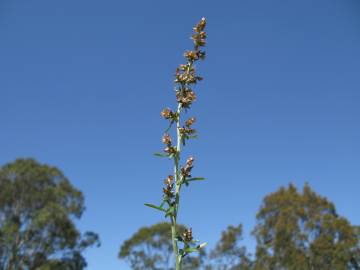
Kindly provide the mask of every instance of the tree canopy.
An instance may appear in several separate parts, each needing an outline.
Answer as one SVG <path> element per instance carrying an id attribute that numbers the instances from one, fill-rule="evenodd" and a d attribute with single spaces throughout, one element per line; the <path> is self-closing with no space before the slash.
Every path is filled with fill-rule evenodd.
<path id="1" fill-rule="evenodd" d="M 334 204 L 329 201 L 325 198 L 317 194 L 306 184 L 300 194 L 294 185 L 290 185 L 286 188 L 281 188 L 276 192 L 266 196 L 260 210 L 257 215 L 257 223 L 254 233 L 257 240 L 256 263 L 255 270 L 276 270 L 280 269 L 293 270 L 342 270 L 359 269 L 358 259 L 359 257 L 359 242 L 356 230 L 346 219 L 337 214 Z"/>
<path id="2" fill-rule="evenodd" d="M 219 240 L 209 252 L 204 251 L 196 260 L 196 264 L 186 269 L 223 270 L 355 270 L 360 270 L 360 227 L 351 225 L 349 221 L 337 213 L 335 206 L 332 202 L 316 193 L 306 184 L 300 193 L 295 186 L 291 184 L 287 187 L 282 187 L 277 191 L 266 196 L 257 214 L 257 221 L 253 233 L 257 241 L 256 252 L 253 257 L 248 253 L 246 248 L 241 244 L 242 236 L 242 226 L 229 226 L 222 233 Z M 142 228 L 121 246 L 120 258 L 126 259 L 133 269 L 163 270 L 172 269 L 167 263 L 171 254 L 171 248 L 170 225 L 166 223 L 161 223 L 148 227 Z"/>
<path id="3" fill-rule="evenodd" d="M 39 163 L 33 159 L 18 159 L 14 162 L 5 165 L 0 168 L 0 269 L 9 270 L 80 270 L 85 268 L 86 262 L 81 253 L 86 248 L 99 243 L 97 234 L 88 231 L 82 235 L 73 221 L 80 218 L 84 210 L 84 198 L 82 193 L 72 185 L 60 170 L 54 167 Z"/>
<path id="4" fill-rule="evenodd" d="M 151 226 L 141 228 L 129 239 L 122 244 L 119 254 L 119 258 L 126 260 L 134 270 L 141 270 L 145 269 L 154 270 L 174 270 L 174 263 L 172 255 L 173 251 L 171 233 L 171 224 L 167 222 L 162 222 Z M 188 256 L 183 259 L 183 270 L 199 269 L 201 262 L 201 258 L 203 254 L 199 254 L 199 256 Z M 185 226 L 177 224 L 177 231 L 181 233 L 186 230 Z"/>
<path id="5" fill-rule="evenodd" d="M 119 258 L 124 259 L 129 263 L 132 269 L 137 270 L 143 269 L 154 270 L 169 270 L 173 269 L 172 252 L 172 244 L 171 240 L 170 223 L 164 222 L 147 227 L 142 227 L 129 239 L 124 242 L 120 249 Z M 249 270 L 251 266 L 251 262 L 246 252 L 246 247 L 239 245 L 242 238 L 242 225 L 237 226 L 229 226 L 222 234 L 221 238 L 214 249 L 208 254 L 202 249 L 198 255 L 188 256 L 184 258 L 184 262 L 183 269 L 190 270 L 200 269 L 211 270 Z M 182 225 L 178 225 L 178 231 L 184 232 L 186 228 Z"/>
<path id="6" fill-rule="evenodd" d="M 246 249 L 246 247 L 241 244 L 243 232 L 242 225 L 235 226 L 229 225 L 226 230 L 222 232 L 220 239 L 212 251 L 210 252 L 209 261 L 206 269 L 213 270 L 248 270 L 252 269 L 252 263 Z"/>

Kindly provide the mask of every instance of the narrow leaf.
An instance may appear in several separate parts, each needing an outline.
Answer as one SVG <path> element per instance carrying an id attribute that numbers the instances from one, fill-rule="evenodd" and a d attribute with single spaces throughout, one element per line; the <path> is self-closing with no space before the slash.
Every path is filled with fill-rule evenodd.
<path id="1" fill-rule="evenodd" d="M 204 248 L 207 244 L 207 242 L 205 242 L 197 246 L 198 249 Z"/>
<path id="2" fill-rule="evenodd" d="M 162 157 L 169 157 L 169 155 L 167 154 L 158 153 L 154 153 L 155 156 Z"/>
<path id="3" fill-rule="evenodd" d="M 186 179 L 187 182 L 194 181 L 201 181 L 206 179 L 202 177 L 194 177 L 196 178 L 192 178 Z"/>
<path id="4" fill-rule="evenodd" d="M 166 212 L 166 209 L 163 208 L 152 204 L 147 203 L 143 204 L 145 205 L 152 208 L 165 212 Z"/>
<path id="5" fill-rule="evenodd" d="M 170 130 L 170 129 L 175 121 L 173 120 L 172 120 L 169 125 L 168 128 L 163 132 L 166 133 Z"/>
<path id="6" fill-rule="evenodd" d="M 199 252 L 199 248 L 195 247 L 197 248 L 186 248 L 185 251 L 186 253 Z"/>

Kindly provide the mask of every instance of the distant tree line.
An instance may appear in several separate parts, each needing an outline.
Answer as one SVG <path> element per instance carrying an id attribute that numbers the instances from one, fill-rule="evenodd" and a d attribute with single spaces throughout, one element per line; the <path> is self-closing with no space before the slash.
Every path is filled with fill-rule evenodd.
<path id="1" fill-rule="evenodd" d="M 360 270 L 360 227 L 352 225 L 348 220 L 338 214 L 334 204 L 327 199 L 317 194 L 306 184 L 300 192 L 291 184 L 265 197 L 256 216 L 257 221 L 252 233 L 256 240 L 256 249 L 254 254 L 249 254 L 248 250 L 242 243 L 242 225 L 228 226 L 222 233 L 218 241 L 211 250 L 203 250 L 196 255 L 189 255 L 183 258 L 183 270 L 197 269 L 202 270 Z M 18 159 L 13 162 L 0 167 L 0 270 L 81 270 L 86 268 L 87 264 L 82 252 L 87 248 L 99 245 L 99 236 L 93 232 L 81 233 L 75 223 L 81 216 L 84 210 L 84 197 L 80 190 L 76 189 L 58 168 L 40 163 L 33 159 Z M 159 223 L 152 226 L 140 228 L 136 233 L 122 244 L 119 253 L 119 258 L 125 260 L 133 270 L 173 270 L 172 242 L 169 223 Z M 182 233 L 187 228 L 178 224 L 177 232 Z"/>
<path id="2" fill-rule="evenodd" d="M 252 232 L 257 242 L 255 254 L 250 255 L 245 246 L 241 245 L 242 235 L 242 225 L 234 226 L 229 226 L 222 233 L 218 242 L 212 250 L 188 258 L 184 269 L 223 270 L 360 270 L 360 231 L 359 227 L 351 225 L 349 221 L 337 213 L 334 204 L 316 193 L 306 184 L 300 193 L 292 183 L 265 197 L 259 211 L 256 216 L 257 220 L 256 225 Z M 132 269 L 137 270 L 143 269 L 154 270 L 173 270 L 173 264 L 170 260 L 171 248 L 170 225 L 166 223 L 161 223 L 148 227 L 143 227 L 130 238 L 122 244 L 118 257 L 128 262 Z M 180 231 L 185 229 L 179 226 Z"/>

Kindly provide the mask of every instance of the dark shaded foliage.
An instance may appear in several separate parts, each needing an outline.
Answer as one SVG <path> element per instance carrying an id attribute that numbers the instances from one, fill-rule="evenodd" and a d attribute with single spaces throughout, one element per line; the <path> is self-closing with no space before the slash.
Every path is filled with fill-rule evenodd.
<path id="1" fill-rule="evenodd" d="M 18 159 L 14 162 L 7 164 L 0 168 L 0 270 L 80 270 L 85 268 L 86 262 L 81 254 L 84 249 L 98 243 L 98 236 L 90 231 L 81 236 L 73 221 L 80 218 L 84 210 L 84 199 L 82 193 L 71 185 L 69 181 L 58 168 L 41 164 L 32 159 Z"/>

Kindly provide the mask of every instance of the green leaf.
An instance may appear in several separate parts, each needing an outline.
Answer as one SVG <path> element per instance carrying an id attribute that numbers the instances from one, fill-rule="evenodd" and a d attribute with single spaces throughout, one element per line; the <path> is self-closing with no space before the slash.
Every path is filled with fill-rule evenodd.
<path id="1" fill-rule="evenodd" d="M 185 254 L 186 253 L 199 252 L 200 249 L 204 248 L 207 244 L 207 242 L 205 242 L 201 244 L 196 246 L 197 247 L 189 247 L 189 246 L 184 249 Z"/>
<path id="2" fill-rule="evenodd" d="M 163 208 L 152 204 L 147 203 L 143 204 L 145 205 L 152 208 L 165 212 L 167 212 L 166 209 Z"/>
<path id="3" fill-rule="evenodd" d="M 206 179 L 202 177 L 195 177 L 193 178 L 186 179 L 187 182 L 194 181 L 201 181 Z"/>
<path id="4" fill-rule="evenodd" d="M 168 216 L 174 215 L 175 209 L 172 205 L 166 212 L 166 213 L 165 217 L 169 217 Z"/>
<path id="5" fill-rule="evenodd" d="M 167 154 L 158 153 L 154 153 L 155 156 L 162 157 L 169 157 L 169 155 Z"/>
<path id="6" fill-rule="evenodd" d="M 168 128 L 163 132 L 166 133 L 170 130 L 170 129 L 175 121 L 173 120 L 172 120 L 169 125 Z"/>
<path id="7" fill-rule="evenodd" d="M 196 247 L 194 248 L 186 248 L 185 251 L 187 253 L 197 252 L 200 250 Z"/>
<path id="8" fill-rule="evenodd" d="M 205 242 L 197 246 L 197 250 L 198 249 L 204 248 L 207 244 L 207 242 Z"/>

